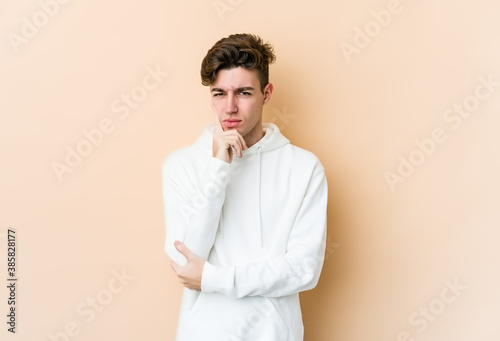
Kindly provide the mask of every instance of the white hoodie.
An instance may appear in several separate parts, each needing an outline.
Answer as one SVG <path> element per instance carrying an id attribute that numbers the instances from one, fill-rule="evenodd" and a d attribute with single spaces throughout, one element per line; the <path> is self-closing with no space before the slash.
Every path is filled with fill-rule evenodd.
<path id="1" fill-rule="evenodd" d="M 202 275 L 201 292 L 184 289 L 176 341 L 221 341 L 232 340 L 273 341 L 303 341 L 303 326 L 298 293 L 316 287 L 324 260 L 326 229 L 327 184 L 323 167 L 315 155 L 290 143 L 274 124 L 264 123 L 265 136 L 244 152 L 241 159 L 234 155 L 231 164 L 212 157 L 213 124 L 206 127 L 201 137 L 191 146 L 179 149 L 168 156 L 163 165 L 163 185 L 166 225 L 166 240 L 165 251 L 172 260 L 181 266 L 186 263 L 185 257 L 176 250 L 173 244 L 175 240 L 181 241 L 194 253 L 206 260 Z"/>

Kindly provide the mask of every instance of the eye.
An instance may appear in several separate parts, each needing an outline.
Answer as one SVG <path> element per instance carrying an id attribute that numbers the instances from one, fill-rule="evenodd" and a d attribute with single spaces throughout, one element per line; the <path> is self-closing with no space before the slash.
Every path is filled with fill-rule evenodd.
<path id="1" fill-rule="evenodd" d="M 224 93 L 220 92 L 216 92 L 218 93 L 214 93 L 213 96 L 214 97 L 219 97 L 224 95 Z"/>
<path id="2" fill-rule="evenodd" d="M 246 91 L 243 91 L 239 93 L 242 95 L 247 96 L 251 96 L 251 93 Z"/>

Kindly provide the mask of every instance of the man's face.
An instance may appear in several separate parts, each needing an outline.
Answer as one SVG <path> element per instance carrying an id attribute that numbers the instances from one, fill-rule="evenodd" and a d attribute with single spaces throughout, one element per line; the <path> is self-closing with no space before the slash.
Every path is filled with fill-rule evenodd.
<path id="1" fill-rule="evenodd" d="M 217 74 L 216 80 L 210 87 L 213 107 L 217 114 L 224 131 L 231 129 L 235 129 L 244 137 L 257 136 L 262 136 L 262 117 L 263 105 L 270 99 L 273 88 L 272 84 L 267 84 L 262 94 L 260 88 L 260 84 L 255 70 L 248 70 L 242 67 L 238 67 L 227 70 L 220 70 Z"/>

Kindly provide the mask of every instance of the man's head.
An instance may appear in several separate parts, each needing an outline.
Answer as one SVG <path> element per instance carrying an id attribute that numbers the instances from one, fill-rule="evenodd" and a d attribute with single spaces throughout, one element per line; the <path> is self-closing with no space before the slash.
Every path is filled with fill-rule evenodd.
<path id="1" fill-rule="evenodd" d="M 264 43 L 260 37 L 250 34 L 233 34 L 226 38 L 220 39 L 208 52 L 202 62 L 201 71 L 202 84 L 206 86 L 213 84 L 220 70 L 226 70 L 238 67 L 242 67 L 248 70 L 255 70 L 260 83 L 260 89 L 262 93 L 265 87 L 269 82 L 269 65 L 275 61 L 274 49 L 270 44 Z"/>
<path id="2" fill-rule="evenodd" d="M 262 116 L 263 106 L 270 98 L 274 87 L 269 81 L 269 64 L 275 60 L 272 46 L 264 43 L 258 36 L 247 34 L 236 34 L 220 40 L 210 49 L 203 60 L 201 70 L 202 84 L 210 86 L 210 90 L 212 97 L 212 105 L 224 130 L 231 129 L 236 129 L 250 145 L 258 141 L 262 136 Z"/>

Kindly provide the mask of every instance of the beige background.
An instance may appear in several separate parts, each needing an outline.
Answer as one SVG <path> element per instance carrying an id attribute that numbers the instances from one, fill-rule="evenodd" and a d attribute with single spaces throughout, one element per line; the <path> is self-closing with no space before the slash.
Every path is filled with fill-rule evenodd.
<path id="1" fill-rule="evenodd" d="M 225 0 L 215 1 L 73 1 L 48 8 L 52 16 L 44 15 L 37 0 L 0 1 L 0 240 L 1 266 L 0 315 L 7 315 L 6 228 L 16 228 L 18 241 L 18 334 L 7 333 L 4 316 L 0 333 L 2 340 L 51 340 L 51 333 L 59 340 L 174 340 L 181 290 L 162 247 L 165 239 L 160 172 L 162 161 L 171 151 L 191 143 L 211 119 L 208 90 L 199 84 L 200 60 L 215 41 L 233 32 L 254 32 L 274 44 L 278 58 L 270 70 L 276 93 L 266 108 L 266 120 L 276 122 L 293 143 L 314 152 L 326 167 L 329 184 L 329 241 L 322 277 L 316 289 L 301 295 L 307 341 L 336 340 L 342 341 L 451 340 L 493 340 L 499 338 L 498 317 L 500 313 L 499 268 L 499 137 L 500 87 L 480 88 L 484 101 L 473 97 L 482 77 L 500 81 L 499 4 L 495 0 L 413 1 L 408 0 L 302 1 Z M 67 148 L 88 147 L 83 130 L 95 130 L 100 124 L 109 125 L 101 143 L 87 151 L 88 155 L 58 179 L 52 163 L 66 164 Z M 463 102 L 478 108 L 457 127 L 443 119 L 444 112 Z M 112 110 L 112 104 L 131 91 L 141 100 L 126 118 Z M 412 156 L 418 165 L 391 187 L 384 177 L 387 171 L 399 176 L 400 156 L 406 160 Z M 414 141 L 428 139 L 436 128 L 444 136 L 428 155 L 420 154 Z M 168 73 L 154 89 L 140 90 L 148 67 Z M 383 26 L 375 22 L 374 14 L 388 8 L 394 10 Z M 358 42 L 357 52 L 347 56 L 340 48 Z M 13 45 L 13 37 L 23 33 L 32 36 Z M 130 278 L 118 282 L 114 271 L 125 272 Z M 372 37 L 357 37 L 359 30 L 368 29 Z M 40 26 L 29 32 L 25 19 Z M 454 293 L 446 288 L 453 282 L 459 283 Z M 86 299 L 97 299 L 92 307 Z"/>

